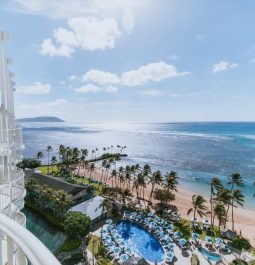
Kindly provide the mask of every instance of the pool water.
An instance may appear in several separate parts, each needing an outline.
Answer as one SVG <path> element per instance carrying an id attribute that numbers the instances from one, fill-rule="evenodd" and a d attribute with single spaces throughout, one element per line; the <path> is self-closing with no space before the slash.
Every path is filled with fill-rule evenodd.
<path id="1" fill-rule="evenodd" d="M 116 228 L 118 232 L 122 238 L 133 252 L 137 254 L 138 256 L 142 257 L 146 260 L 152 262 L 161 262 L 164 258 L 164 251 L 160 243 L 154 235 L 141 226 L 131 222 L 126 221 L 122 221 L 118 223 Z"/>
<path id="2" fill-rule="evenodd" d="M 207 257 L 208 260 L 211 261 L 216 262 L 221 261 L 222 257 L 221 259 L 221 256 L 215 253 L 213 253 L 203 248 L 201 248 L 197 249 L 201 252 L 200 253 Z"/>

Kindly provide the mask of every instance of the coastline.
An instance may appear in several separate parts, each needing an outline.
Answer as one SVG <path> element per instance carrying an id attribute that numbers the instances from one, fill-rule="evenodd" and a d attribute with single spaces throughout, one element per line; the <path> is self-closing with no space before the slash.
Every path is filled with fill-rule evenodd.
<path id="1" fill-rule="evenodd" d="M 241 233 L 243 236 L 249 240 L 251 245 L 254 246 L 255 244 L 255 212 L 249 209 L 243 208 L 235 209 L 235 229 L 237 233 Z M 181 215 L 181 217 L 185 219 L 190 220 L 191 216 L 187 216 L 187 211 L 191 206 L 191 199 L 193 194 L 199 194 L 191 191 L 180 186 L 178 186 L 178 192 L 175 193 L 177 199 L 171 204 L 178 206 L 178 210 Z M 98 166 L 95 171 L 92 175 L 95 180 L 101 180 L 101 170 Z M 149 185 L 145 190 L 145 198 L 149 198 L 151 188 Z M 111 185 L 112 181 L 108 178 L 107 184 Z M 209 201 L 209 196 L 204 196 L 208 203 Z M 231 224 L 231 219 L 229 215 L 229 223 L 228 228 Z M 199 221 L 202 218 L 198 217 Z M 151 201 L 156 202 L 154 199 Z M 209 202 L 208 205 L 209 208 Z M 132 182 L 131 185 L 132 187 Z M 217 220 L 216 223 L 217 225 Z"/>

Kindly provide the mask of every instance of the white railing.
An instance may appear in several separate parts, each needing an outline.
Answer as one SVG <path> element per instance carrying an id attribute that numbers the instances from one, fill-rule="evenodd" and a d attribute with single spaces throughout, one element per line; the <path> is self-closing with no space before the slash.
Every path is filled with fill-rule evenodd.
<path id="1" fill-rule="evenodd" d="M 25 228 L 8 217 L 0 213 L 0 231 L 2 235 L 0 238 L 0 251 L 3 253 L 0 253 L 0 265 L 6 264 L 11 265 L 27 265 L 27 260 L 29 260 L 32 265 L 60 265 L 59 261 L 55 257 L 44 245 L 44 244 Z"/>
<path id="2" fill-rule="evenodd" d="M 23 147 L 22 130 L 22 129 L 20 126 L 16 125 L 15 128 L 11 129 L 1 129 L 0 132 L 0 144 L 2 147 L 11 148 L 15 148 L 15 147 L 19 148 Z"/>

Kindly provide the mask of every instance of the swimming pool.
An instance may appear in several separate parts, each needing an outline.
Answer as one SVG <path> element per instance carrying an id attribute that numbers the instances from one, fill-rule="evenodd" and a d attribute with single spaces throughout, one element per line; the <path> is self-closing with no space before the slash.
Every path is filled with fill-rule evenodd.
<path id="1" fill-rule="evenodd" d="M 197 249 L 201 252 L 200 253 L 207 257 L 208 260 L 210 261 L 217 262 L 222 260 L 222 257 L 219 255 L 215 253 L 213 253 L 203 248 L 202 248 Z"/>
<path id="2" fill-rule="evenodd" d="M 142 257 L 146 260 L 152 262 L 161 262 L 164 258 L 164 251 L 160 243 L 154 235 L 141 226 L 131 222 L 127 221 L 120 221 L 117 225 L 116 227 L 117 231 L 129 247 L 134 252 L 139 256 Z"/>

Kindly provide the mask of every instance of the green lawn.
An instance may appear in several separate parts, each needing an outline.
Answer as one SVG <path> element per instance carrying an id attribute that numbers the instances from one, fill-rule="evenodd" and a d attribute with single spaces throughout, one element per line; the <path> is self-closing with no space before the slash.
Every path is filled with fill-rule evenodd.
<path id="1" fill-rule="evenodd" d="M 59 170 L 57 166 L 56 165 L 54 166 L 49 166 L 49 174 L 56 174 L 56 176 L 59 172 Z M 41 172 L 42 174 L 46 174 L 47 176 L 48 172 L 48 166 L 46 165 L 42 165 L 44 166 L 41 166 L 38 168 Z"/>
<path id="2" fill-rule="evenodd" d="M 79 248 L 80 244 L 81 246 L 82 241 L 79 239 L 73 239 L 67 238 L 63 244 L 60 248 L 59 250 L 63 252 L 66 252 L 74 250 L 78 248 Z"/>

